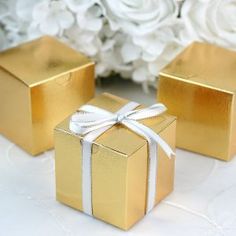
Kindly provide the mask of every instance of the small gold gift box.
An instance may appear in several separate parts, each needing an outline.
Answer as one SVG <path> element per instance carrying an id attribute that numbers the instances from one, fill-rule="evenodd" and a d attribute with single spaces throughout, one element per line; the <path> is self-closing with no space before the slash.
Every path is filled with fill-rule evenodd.
<path id="1" fill-rule="evenodd" d="M 219 159 L 229 161 L 236 152 L 236 105 L 235 101 L 236 85 L 236 53 L 229 50 L 205 43 L 199 43 L 195 42 L 189 46 L 168 65 L 161 71 L 159 80 L 158 91 L 158 101 L 163 102 L 168 108 L 169 113 L 178 117 L 177 128 L 177 146 L 188 150 L 214 157 Z"/>
<path id="2" fill-rule="evenodd" d="M 45 36 L 36 40 L 5 51 L 0 54 L 0 133 L 14 142 L 33 155 L 37 154 L 53 147 L 53 130 L 56 125 L 78 107 L 92 98 L 94 94 L 94 65 L 89 59 L 60 42 L 52 37 Z"/>
<path id="3" fill-rule="evenodd" d="M 83 201 L 86 201 L 89 196 L 83 193 L 83 189 L 87 187 L 91 188 L 91 195 L 92 215 L 97 218 L 123 229 L 127 230 L 146 214 L 147 202 L 148 186 L 148 178 L 150 165 L 148 144 L 146 139 L 121 124 L 116 124 L 107 130 L 92 142 L 91 151 L 91 177 L 90 187 L 82 185 L 90 183 L 83 179 L 83 175 L 84 162 L 88 160 L 81 158 L 84 153 L 82 146 L 85 137 L 76 134 L 71 131 L 70 126 L 71 117 L 69 117 L 55 127 L 55 151 L 56 173 L 56 192 L 57 200 L 76 209 L 86 212 L 83 206 Z M 156 165 L 151 167 L 156 169 L 157 173 L 154 177 L 154 185 L 156 189 L 153 198 L 153 204 L 155 205 L 172 191 L 174 178 L 174 169 L 175 157 L 169 158 L 158 144 L 157 151 L 154 155 L 157 160 Z M 165 113 L 158 116 L 138 121 L 148 127 L 157 134 L 173 149 L 175 148 L 175 131 L 176 121 L 174 117 Z M 104 109 L 110 112 L 115 112 L 128 103 L 128 101 L 110 94 L 103 94 L 91 100 L 88 104 Z"/>

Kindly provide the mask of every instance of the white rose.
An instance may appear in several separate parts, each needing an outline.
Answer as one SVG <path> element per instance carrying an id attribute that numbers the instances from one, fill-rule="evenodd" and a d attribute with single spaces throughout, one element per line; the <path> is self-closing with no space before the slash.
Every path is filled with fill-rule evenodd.
<path id="1" fill-rule="evenodd" d="M 194 40 L 206 41 L 217 44 L 222 46 L 236 49 L 236 0 L 187 0 L 184 4 L 182 10 L 182 18 L 185 25 L 185 29 L 181 32 L 180 37 L 182 41 L 186 44 Z"/>
<path id="2" fill-rule="evenodd" d="M 159 0 L 123 0 L 119 1 L 105 0 L 101 0 L 105 7 L 105 14 L 107 17 L 112 30 L 118 30 L 123 32 L 128 36 L 120 47 L 120 51 L 122 63 L 131 66 L 132 68 L 130 75 L 133 80 L 140 83 L 147 84 L 148 81 L 154 83 L 160 69 L 170 61 L 176 54 L 180 48 L 178 40 L 176 38 L 176 29 L 179 23 L 177 19 L 177 13 L 178 11 L 176 1 L 172 0 L 163 1 Z M 171 48 L 175 50 L 168 50 Z"/>
<path id="3" fill-rule="evenodd" d="M 105 7 L 106 11 L 106 16 L 109 18 L 111 26 L 113 30 L 122 29 L 127 33 L 132 35 L 135 34 L 144 34 L 149 33 L 154 31 L 158 28 L 164 25 L 171 24 L 177 13 L 176 1 L 172 0 L 122 0 L 118 1 L 110 0 L 101 0 Z"/>

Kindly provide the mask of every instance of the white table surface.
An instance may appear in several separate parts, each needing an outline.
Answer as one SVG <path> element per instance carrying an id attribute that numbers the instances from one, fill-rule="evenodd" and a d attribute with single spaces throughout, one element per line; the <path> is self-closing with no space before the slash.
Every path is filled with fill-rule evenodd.
<path id="1" fill-rule="evenodd" d="M 49 151 L 35 158 L 33 158 L 4 137 L 0 135 L 0 236 L 18 235 L 31 236 L 51 236 L 78 235 L 85 236 L 89 235 L 100 236 L 144 236 L 142 235 L 155 236 L 216 236 L 220 235 L 231 236 L 236 235 L 236 157 L 229 163 L 220 161 L 182 150 L 177 150 L 175 181 L 175 191 L 161 203 L 149 214 L 129 231 L 125 232 L 70 208 L 55 201 L 54 155 L 54 151 Z M 155 91 L 153 90 L 148 94 L 143 93 L 141 87 L 124 81 L 110 83 L 98 89 L 98 93 L 102 91 L 108 91 L 118 95 L 138 101 L 148 105 L 155 102 Z"/>

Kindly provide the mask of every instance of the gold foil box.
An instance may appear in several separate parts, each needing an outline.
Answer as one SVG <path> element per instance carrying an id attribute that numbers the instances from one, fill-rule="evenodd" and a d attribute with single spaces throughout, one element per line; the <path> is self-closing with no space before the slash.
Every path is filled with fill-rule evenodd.
<path id="1" fill-rule="evenodd" d="M 108 130 L 96 139 L 92 146 L 92 200 L 93 216 L 99 219 L 123 229 L 127 230 L 145 215 L 147 195 L 148 145 L 145 139 L 123 126 L 118 124 Z M 83 211 L 82 202 L 82 164 L 81 141 L 82 137 L 72 133 L 69 128 L 70 116 L 55 127 L 55 149 L 56 183 L 56 192 L 57 200 L 73 208 Z M 155 204 L 157 203 L 172 191 L 174 179 L 174 158 L 169 159 L 159 146 L 157 157 L 157 177 Z M 169 115 L 166 113 L 156 117 L 139 121 L 160 135 L 174 150 L 175 147 L 175 128 L 176 122 L 175 117 Z M 129 101 L 109 94 L 103 94 L 91 100 L 88 104 L 96 106 L 107 110 L 111 112 L 116 112 Z"/>
<path id="2" fill-rule="evenodd" d="M 199 43 L 195 42 L 189 46 L 161 71 L 159 79 L 158 100 L 166 104 L 170 113 L 178 117 L 177 128 L 177 146 L 185 149 L 227 161 L 231 159 L 236 152 L 236 106 L 235 102 L 236 84 L 236 53 L 229 50 L 205 43 Z"/>
<path id="3" fill-rule="evenodd" d="M 84 56 L 57 40 L 51 37 L 46 36 L 38 39 L 7 50 L 0 54 L 0 133 L 14 142 L 33 155 L 37 154 L 53 147 L 53 130 L 56 124 L 58 123 L 71 113 L 79 106 L 93 97 L 94 93 L 94 63 Z"/>

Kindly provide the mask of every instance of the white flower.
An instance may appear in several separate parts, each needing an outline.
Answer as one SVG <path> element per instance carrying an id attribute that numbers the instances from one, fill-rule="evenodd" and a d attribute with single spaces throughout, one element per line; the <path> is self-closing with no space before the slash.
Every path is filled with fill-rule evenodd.
<path id="1" fill-rule="evenodd" d="M 173 42 L 168 44 L 160 55 L 153 61 L 148 62 L 148 70 L 150 74 L 151 75 L 157 77 L 161 69 L 165 66 L 172 60 L 177 56 L 176 55 L 184 48 L 177 42 Z M 152 78 L 151 76 L 150 78 Z"/>
<path id="2" fill-rule="evenodd" d="M 8 1 L 0 1 L 0 12 L 1 26 L 3 30 L 4 31 L 8 46 L 14 46 L 26 40 L 27 40 L 27 30 L 32 17 L 31 18 L 29 13 L 27 17 L 21 17 L 27 12 L 31 12 L 32 15 L 32 7 L 35 3 L 37 1 L 33 0 L 29 0 L 25 1 L 21 0 L 13 1 L 15 0 L 10 0 Z M 5 14 L 1 14 L 1 9 L 3 13 Z M 4 3 L 2 6 L 2 2 Z"/>
<path id="3" fill-rule="evenodd" d="M 93 31 L 97 31 L 101 30 L 103 22 L 102 19 L 103 9 L 101 5 L 99 5 L 99 0 L 65 0 L 70 10 L 74 12 L 76 14 L 77 22 L 77 23 L 81 29 L 89 30 Z"/>
<path id="4" fill-rule="evenodd" d="M 99 5 L 95 5 L 87 9 L 87 11 L 78 11 L 76 16 L 77 20 L 77 23 L 81 29 L 93 31 L 97 32 L 101 30 L 103 25 L 102 10 Z"/>
<path id="5" fill-rule="evenodd" d="M 66 4 L 62 1 L 52 1 L 47 0 L 40 2 L 34 7 L 33 14 L 33 22 L 31 25 L 31 31 L 32 29 L 36 29 L 38 28 L 43 34 L 56 35 L 62 35 L 62 34 L 64 30 L 69 28 L 73 25 L 74 21 L 74 17 L 72 13 L 67 9 Z"/>
<path id="6" fill-rule="evenodd" d="M 138 36 L 133 37 L 133 43 L 136 45 L 140 46 L 142 49 L 142 59 L 148 62 L 156 60 L 164 51 L 169 45 L 170 44 L 177 43 L 177 41 L 173 27 L 168 27 L 166 26 L 146 35 Z"/>
<path id="7" fill-rule="evenodd" d="M 170 45 L 178 45 L 178 41 L 176 38 L 175 28 L 179 23 L 176 18 L 177 14 L 177 5 L 175 1 L 171 0 L 162 1 L 160 0 L 123 0 L 119 1 L 105 0 L 100 0 L 105 6 L 105 14 L 112 30 L 124 32 L 127 35 L 126 40 L 120 47 L 120 52 L 123 63 L 132 67 L 131 73 L 130 75 L 134 81 L 141 83 L 146 83 L 146 81 L 155 82 L 155 78 L 162 67 L 167 63 L 166 60 L 162 63 L 158 58 L 163 56 L 164 53 L 169 53 L 168 58 L 172 58 L 176 55 L 176 51 L 166 50 L 172 46 Z"/>
<path id="8" fill-rule="evenodd" d="M 95 1 L 68 0 L 66 2 L 71 10 L 75 11 L 76 17 L 76 23 L 72 27 L 67 30 L 65 30 L 63 38 L 68 42 L 75 48 L 85 54 L 89 56 L 94 58 L 98 53 L 101 47 L 102 43 L 101 38 L 102 33 L 101 31 L 103 27 L 103 17 L 101 5 L 95 4 Z"/>
<path id="9" fill-rule="evenodd" d="M 134 44 L 134 43 L 131 42 L 131 40 L 127 40 L 121 47 L 121 53 L 123 60 L 125 63 L 129 63 L 136 60 L 140 58 L 141 56 L 142 49 Z"/>
<path id="10" fill-rule="evenodd" d="M 17 21 L 17 18 L 14 18 L 8 17 L 4 19 L 4 28 L 6 36 L 8 43 L 9 46 L 15 46 L 27 40 L 28 38 L 27 34 L 28 24 L 21 21 Z"/>
<path id="11" fill-rule="evenodd" d="M 127 40 L 127 36 L 119 32 L 118 32 L 110 38 L 107 38 L 103 43 L 96 58 L 97 61 L 96 70 L 97 75 L 102 76 L 108 76 L 112 72 L 118 73 L 124 76 L 125 77 L 130 76 L 132 71 L 132 65 L 125 62 L 122 56 L 122 51 L 121 49 L 124 44 Z"/>
<path id="12" fill-rule="evenodd" d="M 151 79 L 150 76 L 150 74 L 148 70 L 147 63 L 142 60 L 138 60 L 134 62 L 134 66 L 132 75 L 132 79 L 137 82 L 140 83 L 142 83 Z M 151 76 L 152 78 L 154 77 L 152 76 Z"/>
<path id="13" fill-rule="evenodd" d="M 32 21 L 33 17 L 32 18 L 32 13 L 35 6 L 39 1 L 37 0 L 17 0 L 15 5 L 15 9 L 16 15 L 20 21 L 28 22 L 28 24 Z"/>
<path id="14" fill-rule="evenodd" d="M 236 0 L 200 0 L 187 0 L 183 6 L 182 12 L 182 16 L 185 26 L 185 30 L 181 32 L 180 36 L 182 41 L 186 44 L 194 40 L 208 41 L 208 42 L 217 44 L 222 46 L 236 49 Z"/>
<path id="15" fill-rule="evenodd" d="M 144 34 L 152 32 L 163 25 L 167 25 L 172 23 L 177 13 L 177 8 L 174 0 L 122 0 L 118 1 L 110 0 L 100 0 L 104 5 L 106 9 L 106 14 L 110 21 L 111 26 L 113 30 L 121 29 L 125 32 L 131 35 Z"/>
<path id="16" fill-rule="evenodd" d="M 69 29 L 65 31 L 63 38 L 71 45 L 79 51 L 89 56 L 94 56 L 97 54 L 101 43 L 100 40 L 94 32 L 83 30 L 78 27 L 78 26 L 74 26 Z"/>

